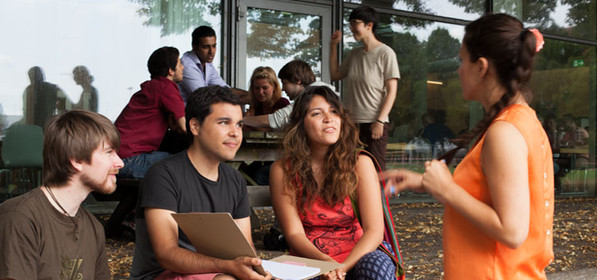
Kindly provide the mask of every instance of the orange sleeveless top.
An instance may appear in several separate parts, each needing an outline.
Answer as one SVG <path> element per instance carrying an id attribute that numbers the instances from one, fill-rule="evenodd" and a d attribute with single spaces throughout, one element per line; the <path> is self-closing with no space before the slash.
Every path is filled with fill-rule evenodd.
<path id="1" fill-rule="evenodd" d="M 512 249 L 492 239 L 475 227 L 454 209 L 446 205 L 444 214 L 443 231 L 444 265 L 445 279 L 546 279 L 545 269 L 553 259 L 552 241 L 554 202 L 554 185 L 553 160 L 549 140 L 533 109 L 525 105 L 514 104 L 504 109 L 494 121 L 506 121 L 515 126 L 525 139 L 528 150 L 528 165 L 530 200 L 530 220 L 528 238 L 518 249 Z M 486 178 L 482 171 L 480 157 L 485 138 L 484 134 L 480 141 L 469 152 L 455 170 L 453 176 L 456 183 L 477 199 L 489 205 L 492 204 Z"/>

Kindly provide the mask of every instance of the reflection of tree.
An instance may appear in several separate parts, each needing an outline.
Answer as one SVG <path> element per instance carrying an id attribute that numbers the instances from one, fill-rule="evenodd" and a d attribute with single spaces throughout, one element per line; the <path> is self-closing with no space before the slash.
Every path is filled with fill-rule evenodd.
<path id="1" fill-rule="evenodd" d="M 487 1 L 469 0 L 451 0 L 449 1 L 456 5 L 463 8 L 466 13 L 475 14 L 483 14 L 485 11 L 485 2 Z M 499 1 L 497 2 L 501 2 L 503 1 Z"/>
<path id="2" fill-rule="evenodd" d="M 405 10 L 420 13 L 434 14 L 430 9 L 426 7 L 426 0 L 363 0 L 361 5 L 391 10 L 395 6 L 397 6 L 402 3 L 406 6 Z M 378 34 L 383 38 L 385 30 L 390 30 L 389 26 L 392 24 L 398 24 L 410 27 L 424 27 L 431 22 L 402 17 L 399 17 L 384 13 L 379 13 L 379 20 L 380 24 L 378 28 Z M 345 11 L 345 19 L 347 20 L 351 10 Z"/>
<path id="3" fill-rule="evenodd" d="M 448 30 L 438 27 L 429 36 L 425 50 L 427 56 L 430 61 L 434 61 L 455 58 L 458 54 L 460 46 L 458 39 L 454 38 L 449 34 Z"/>
<path id="4" fill-rule="evenodd" d="M 428 65 L 430 73 L 438 73 L 438 78 L 442 80 L 450 76 L 453 76 L 454 72 L 458 67 L 458 54 L 460 46 L 460 42 L 449 34 L 448 30 L 439 27 L 431 33 L 425 46 L 425 53 L 429 63 Z"/>
<path id="5" fill-rule="evenodd" d="M 321 22 L 318 16 L 262 9 L 249 9 L 247 12 L 247 21 L 250 25 L 250 30 L 247 37 L 247 53 L 249 57 L 272 58 L 284 58 L 291 57 L 303 60 L 312 65 L 317 65 L 320 60 L 321 52 Z M 307 23 L 309 28 L 303 28 Z"/>
<path id="6" fill-rule="evenodd" d="M 427 1 L 425 0 L 363 0 L 361 5 L 373 7 L 378 7 L 386 9 L 391 9 L 395 6 L 397 6 L 402 3 L 408 8 L 405 10 L 421 13 L 431 13 L 431 11 L 425 6 Z"/>
<path id="7" fill-rule="evenodd" d="M 250 24 L 250 31 L 247 38 L 247 54 L 252 57 L 271 58 L 282 58 L 291 57 L 303 60 L 312 65 L 316 65 L 320 62 L 322 38 L 321 29 L 321 21 L 319 17 L 307 14 L 289 13 L 280 11 L 260 9 L 248 9 L 247 14 L 247 20 Z M 391 24 L 398 24 L 411 27 L 423 27 L 431 22 L 416 20 L 385 14 L 380 14 L 380 25 L 377 30 L 381 40 L 385 42 L 391 41 L 395 33 L 391 28 Z M 361 4 L 391 9 L 393 5 L 402 2 L 412 11 L 424 13 L 430 11 L 425 6 L 425 1 L 419 0 L 364 0 Z M 345 9 L 343 17 L 347 20 L 351 10 Z M 344 46 L 346 51 L 354 48 L 357 43 Z M 348 26 L 344 25 L 344 34 L 349 32 Z M 309 28 L 303 28 L 307 24 Z"/>
<path id="8" fill-rule="evenodd" d="M 596 6 L 597 1 L 593 0 L 561 0 L 563 5 L 570 5 L 567 16 L 567 21 L 574 29 L 574 35 L 578 37 L 593 40 L 595 40 L 597 36 L 595 26 L 597 25 L 595 12 L 597 7 Z"/>
<path id="9" fill-rule="evenodd" d="M 297 49 L 302 50 L 294 59 L 300 59 L 307 62 L 310 65 L 317 65 L 320 61 L 321 53 L 322 35 L 320 31 L 321 23 L 320 18 L 316 17 L 310 22 L 309 26 L 307 39 L 302 41 L 298 43 Z M 320 76 L 319 69 L 315 68 L 314 71 L 316 76 Z"/>
<path id="10" fill-rule="evenodd" d="M 558 0 L 529 1 L 511 0 L 502 0 L 500 1 L 493 1 L 493 11 L 507 13 L 513 15 L 520 14 L 516 11 L 522 10 L 524 21 L 540 27 L 547 27 L 552 21 L 550 16 L 555 10 Z M 463 8 L 465 12 L 476 14 L 484 14 L 486 9 L 485 5 L 486 5 L 485 1 L 471 0 L 449 0 L 453 4 Z M 522 1 L 522 7 L 519 5 Z"/>
<path id="11" fill-rule="evenodd" d="M 210 15 L 220 15 L 220 3 L 207 0 L 130 0 L 131 2 L 139 4 L 141 7 L 137 10 L 138 15 L 147 18 L 144 24 L 150 26 L 161 26 L 161 36 L 173 34 L 182 34 L 187 33 L 189 29 L 202 25 L 213 25 L 203 19 L 206 12 Z"/>
<path id="12" fill-rule="evenodd" d="M 552 13 L 554 13 L 557 5 L 558 0 L 544 0 L 542 1 L 523 1 L 523 5 L 522 9 L 523 13 L 523 20 L 527 23 L 534 26 L 541 28 L 545 28 L 553 24 L 553 20 L 551 17 Z M 510 11 L 505 9 L 505 13 Z"/>
<path id="13" fill-rule="evenodd" d="M 398 58 L 402 75 L 399 85 L 397 100 L 391 113 L 391 119 L 398 123 L 405 120 L 410 113 L 418 116 L 430 108 L 441 109 L 450 112 L 451 123 L 464 117 L 467 107 L 463 105 L 460 88 L 456 86 L 457 82 L 456 71 L 458 64 L 457 56 L 460 46 L 459 40 L 451 36 L 446 29 L 439 27 L 432 32 L 426 41 L 419 41 L 415 35 L 410 33 L 397 33 L 386 43 L 394 49 Z M 442 87 L 435 85 L 429 86 L 428 80 L 440 81 L 444 83 Z"/>
<path id="14" fill-rule="evenodd" d="M 591 61 L 595 58 L 587 50 L 591 49 L 591 48 L 567 42 L 548 39 L 538 56 L 535 63 L 535 70 L 541 70 L 567 68 L 572 66 L 575 59 L 583 59 L 586 61 Z"/>
<path id="15" fill-rule="evenodd" d="M 401 78 L 399 84 L 397 98 L 392 111 L 392 119 L 399 122 L 409 112 L 415 112 L 416 116 L 420 112 L 425 111 L 427 106 L 426 94 L 427 57 L 425 56 L 424 43 L 418 41 L 417 37 L 410 33 L 396 33 L 393 37 L 392 43 L 389 44 L 396 53 L 400 66 Z"/>

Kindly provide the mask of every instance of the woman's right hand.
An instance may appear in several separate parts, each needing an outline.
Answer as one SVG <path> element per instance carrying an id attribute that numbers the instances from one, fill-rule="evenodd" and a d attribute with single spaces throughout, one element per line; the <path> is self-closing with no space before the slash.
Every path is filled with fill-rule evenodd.
<path id="1" fill-rule="evenodd" d="M 416 192 L 423 192 L 425 191 L 422 185 L 422 174 L 412 171 L 404 169 L 393 169 L 381 172 L 379 175 L 380 180 L 386 180 L 386 185 L 384 191 L 387 196 L 394 196 L 403 191 L 410 190 Z"/>
<path id="2" fill-rule="evenodd" d="M 342 38 L 342 32 L 338 30 L 337 30 L 333 32 L 330 39 L 330 44 L 333 46 L 335 46 L 339 44 Z"/>
<path id="3" fill-rule="evenodd" d="M 436 159 L 429 161 L 425 162 L 425 172 L 422 177 L 422 183 L 421 183 L 426 191 L 439 201 L 443 203 L 445 202 L 445 195 L 448 194 L 449 188 L 453 188 L 458 186 L 454 182 L 451 172 L 446 164 L 444 160 L 437 160 Z"/>

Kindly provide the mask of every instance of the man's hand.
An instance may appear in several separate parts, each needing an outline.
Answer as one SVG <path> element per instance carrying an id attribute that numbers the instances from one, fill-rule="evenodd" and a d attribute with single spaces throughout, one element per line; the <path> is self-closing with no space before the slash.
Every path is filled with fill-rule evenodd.
<path id="1" fill-rule="evenodd" d="M 371 134 L 371 138 L 375 140 L 379 139 L 381 138 L 383 134 L 384 124 L 383 124 L 379 122 L 375 122 L 370 126 Z"/>
<path id="2" fill-rule="evenodd" d="M 338 30 L 337 30 L 333 32 L 330 39 L 330 44 L 331 46 L 335 46 L 339 44 L 342 38 L 342 32 Z"/>
<path id="3" fill-rule="evenodd" d="M 261 275 L 254 270 L 252 266 L 257 266 L 261 265 L 261 260 L 257 258 L 243 257 L 239 257 L 235 259 L 226 263 L 225 273 L 232 275 L 238 279 L 245 280 L 268 280 L 272 278 L 272 276 L 268 271 L 266 276 Z"/>

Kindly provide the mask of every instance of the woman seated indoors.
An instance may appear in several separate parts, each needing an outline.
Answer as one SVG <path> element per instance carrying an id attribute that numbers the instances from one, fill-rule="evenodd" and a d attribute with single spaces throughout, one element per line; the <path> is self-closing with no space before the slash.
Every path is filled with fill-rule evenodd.
<path id="1" fill-rule="evenodd" d="M 251 116 L 265 115 L 270 114 L 290 104 L 288 99 L 281 97 L 281 93 L 282 91 L 279 82 L 273 69 L 269 67 L 265 67 L 261 66 L 256 68 L 253 72 L 250 82 L 249 91 L 251 98 L 251 102 L 250 107 L 246 115 Z"/>
<path id="2" fill-rule="evenodd" d="M 324 275 L 324 279 L 395 279 L 395 266 L 391 258 L 380 250 L 375 250 L 383 240 L 384 224 L 379 183 L 377 174 L 373 161 L 369 156 L 358 153 L 359 140 L 356 126 L 349 118 L 338 97 L 328 87 L 308 87 L 296 101 L 283 140 L 283 155 L 273 164 L 270 177 L 270 187 L 275 214 L 282 228 L 290 249 L 291 254 L 309 258 L 342 263 L 341 267 Z M 350 199 L 351 195 L 356 196 L 362 224 L 357 218 Z"/>

